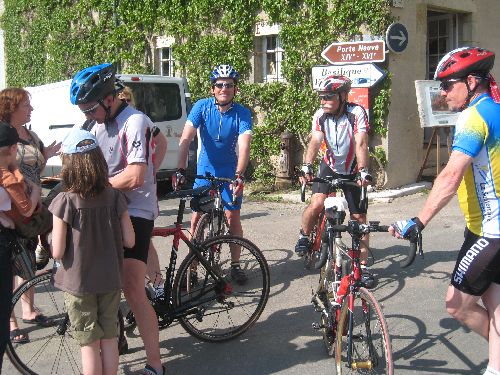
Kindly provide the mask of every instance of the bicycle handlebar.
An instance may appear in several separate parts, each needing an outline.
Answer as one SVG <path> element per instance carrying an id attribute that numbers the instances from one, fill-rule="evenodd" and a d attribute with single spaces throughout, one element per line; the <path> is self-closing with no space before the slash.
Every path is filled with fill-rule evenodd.
<path id="1" fill-rule="evenodd" d="M 202 179 L 210 181 L 212 186 L 217 186 L 217 183 L 229 183 L 233 185 L 232 201 L 231 203 L 232 205 L 236 205 L 237 201 L 237 197 L 234 193 L 235 188 L 238 186 L 236 180 L 229 178 L 217 177 L 213 175 L 209 172 L 206 172 L 205 175 L 195 175 L 194 177 L 198 179 Z"/>
<path id="2" fill-rule="evenodd" d="M 360 238 L 366 233 L 377 232 L 385 232 L 389 231 L 390 226 L 383 225 L 379 225 L 378 222 L 371 222 L 368 224 L 361 224 L 355 221 L 351 220 L 347 225 L 332 225 L 332 230 L 336 232 L 348 232 L 352 236 L 356 236 Z M 410 241 L 410 245 L 407 253 L 405 259 L 399 262 L 400 268 L 405 268 L 411 265 L 416 257 L 417 249 L 419 250 L 419 253 L 423 258 L 422 239 L 421 233 L 415 242 Z"/>
<path id="3" fill-rule="evenodd" d="M 235 180 L 228 178 L 217 177 L 208 172 L 207 171 L 205 175 L 195 175 L 194 177 L 197 179 L 202 179 L 207 180 L 215 184 L 219 182 L 222 183 L 231 183 Z"/>
<path id="4" fill-rule="evenodd" d="M 310 184 L 314 182 L 325 183 L 330 185 L 330 190 L 334 191 L 345 186 L 349 186 L 354 187 L 361 189 L 360 207 L 362 207 L 367 197 L 367 190 L 365 186 L 360 186 L 356 181 L 351 178 L 345 178 L 337 176 L 327 176 L 323 178 L 319 177 L 315 177 L 306 183 L 301 185 L 301 202 L 305 202 L 305 197 L 306 185 Z"/>

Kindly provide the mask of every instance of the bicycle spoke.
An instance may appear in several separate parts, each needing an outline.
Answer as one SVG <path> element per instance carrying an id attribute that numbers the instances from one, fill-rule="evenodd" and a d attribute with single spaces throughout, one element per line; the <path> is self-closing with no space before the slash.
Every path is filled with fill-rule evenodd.
<path id="1" fill-rule="evenodd" d="M 176 280 L 177 300 L 177 307 L 181 308 L 185 305 L 199 306 L 197 311 L 190 311 L 190 315 L 180 319 L 181 323 L 188 332 L 203 340 L 210 341 L 222 341 L 231 339 L 242 333 L 256 321 L 264 308 L 269 292 L 269 276 L 266 262 L 258 249 L 250 242 L 236 237 L 224 236 L 210 239 L 207 243 L 205 256 L 213 268 L 209 273 L 196 258 L 194 254 L 190 254 L 180 266 Z M 231 277 L 231 251 L 236 245 L 240 251 L 240 265 L 247 278 L 246 282 L 241 285 Z M 187 276 L 195 267 L 198 285 L 193 286 L 190 295 L 181 286 L 187 280 Z M 205 293 L 203 302 L 199 297 L 202 289 L 211 287 L 213 295 Z M 212 272 L 217 273 L 222 279 L 217 281 L 213 279 Z M 212 249 L 218 249 L 212 253 Z"/>
<path id="2" fill-rule="evenodd" d="M 380 307 L 371 293 L 362 287 L 354 300 L 353 319 L 353 325 L 352 332 L 337 332 L 336 347 L 335 351 L 337 367 L 337 375 L 358 373 L 357 374 L 393 374 L 392 351 L 386 322 Z M 342 308 L 339 320 L 339 327 L 346 327 L 350 315 L 347 303 L 348 298 L 345 298 Z M 347 354 L 350 339 L 352 346 L 351 359 L 351 364 L 347 363 Z"/>

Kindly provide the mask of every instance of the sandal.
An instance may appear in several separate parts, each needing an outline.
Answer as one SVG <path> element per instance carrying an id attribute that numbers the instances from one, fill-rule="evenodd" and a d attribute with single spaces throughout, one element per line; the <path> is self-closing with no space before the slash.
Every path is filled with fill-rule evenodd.
<path id="1" fill-rule="evenodd" d="M 53 319 L 49 318 L 42 314 L 40 314 L 31 319 L 22 319 L 22 322 L 28 324 L 35 324 L 42 327 L 48 327 L 53 325 L 54 323 Z"/>
<path id="2" fill-rule="evenodd" d="M 28 343 L 30 341 L 27 333 L 22 333 L 18 328 L 11 331 L 10 332 L 10 339 L 11 343 L 20 344 Z"/>

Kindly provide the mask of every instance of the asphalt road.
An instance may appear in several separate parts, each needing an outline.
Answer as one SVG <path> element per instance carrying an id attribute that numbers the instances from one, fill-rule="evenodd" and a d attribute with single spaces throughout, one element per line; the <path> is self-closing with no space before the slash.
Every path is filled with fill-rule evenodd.
<path id="1" fill-rule="evenodd" d="M 326 354 L 320 333 L 310 327 L 320 319 L 309 302 L 318 277 L 317 273 L 304 269 L 302 260 L 295 256 L 293 250 L 297 238 L 303 204 L 246 202 L 242 214 L 245 236 L 259 246 L 267 258 L 271 273 L 271 295 L 265 310 L 259 321 L 247 332 L 234 341 L 220 344 L 210 344 L 201 342 L 190 336 L 176 323 L 160 332 L 161 354 L 169 375 L 262 375 L 273 374 L 302 375 L 335 374 L 334 359 Z M 434 220 L 424 231 L 425 259 L 418 258 L 409 269 L 400 269 L 398 263 L 408 244 L 382 233 L 371 235 L 371 247 L 375 262 L 372 269 L 379 282 L 373 293 L 382 304 L 392 338 L 396 374 L 479 374 L 487 365 L 487 344 L 483 339 L 461 326 L 446 314 L 444 299 L 458 248 L 462 242 L 464 222 L 455 199 Z M 424 195 L 418 194 L 395 199 L 392 203 L 375 203 L 370 206 L 369 219 L 378 220 L 383 224 L 414 216 L 425 199 Z M 120 371 L 124 374 L 134 374 L 144 367 L 145 357 L 141 341 L 135 334 L 129 337 L 130 353 L 120 357 Z M 175 219 L 177 201 L 162 200 L 160 204 L 161 214 L 156 225 L 170 225 Z M 155 241 L 164 265 L 168 262 L 171 239 Z M 4 374 L 15 373 L 5 358 Z"/>

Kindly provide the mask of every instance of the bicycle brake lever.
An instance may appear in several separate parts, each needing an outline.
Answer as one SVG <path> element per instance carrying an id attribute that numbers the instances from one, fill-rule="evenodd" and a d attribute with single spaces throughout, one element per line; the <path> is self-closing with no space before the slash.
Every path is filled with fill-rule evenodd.
<path id="1" fill-rule="evenodd" d="M 422 236 L 420 232 L 418 240 L 419 251 L 418 249 L 419 254 L 422 258 L 423 259 L 424 257 L 422 241 Z"/>

